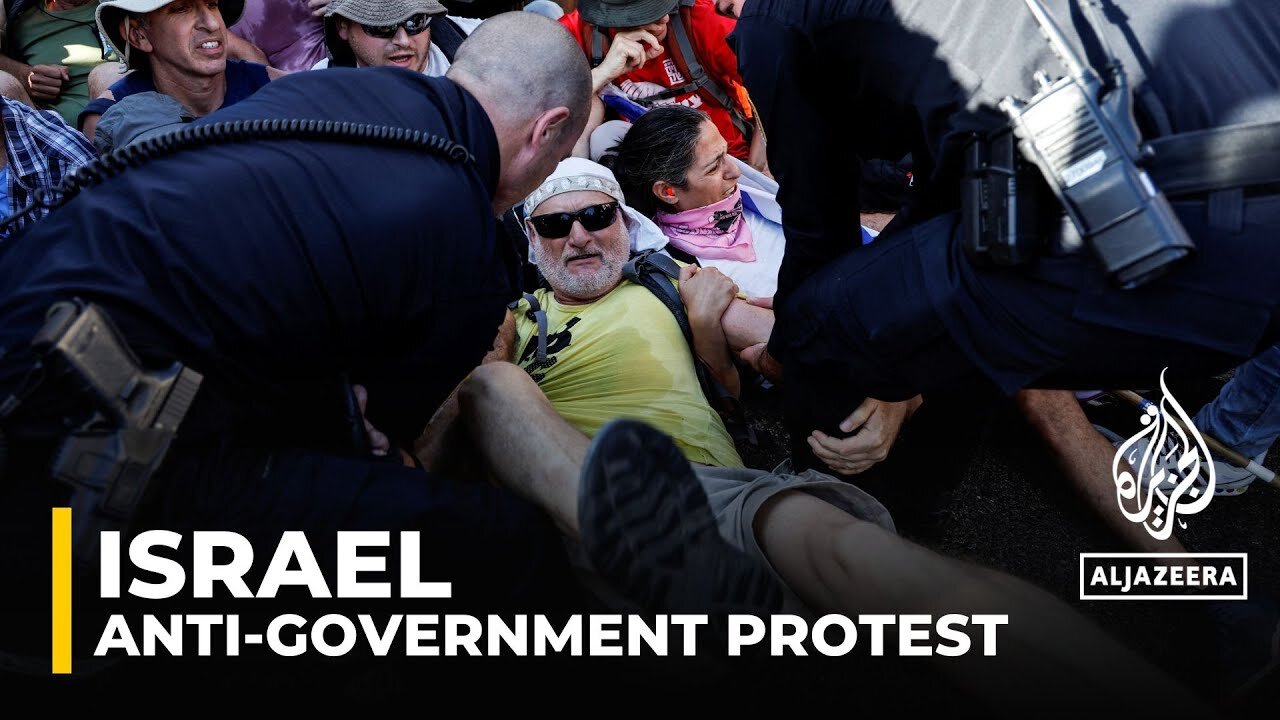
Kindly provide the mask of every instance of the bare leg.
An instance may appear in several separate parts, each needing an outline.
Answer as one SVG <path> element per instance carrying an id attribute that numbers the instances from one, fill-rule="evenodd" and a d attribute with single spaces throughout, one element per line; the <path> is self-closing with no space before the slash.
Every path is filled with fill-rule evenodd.
<path id="1" fill-rule="evenodd" d="M 1111 465 L 1115 450 L 1111 443 L 1092 426 L 1079 403 L 1070 391 L 1044 390 L 1023 390 L 1016 395 L 1018 405 L 1027 419 L 1046 442 L 1066 474 L 1086 501 L 1124 541 L 1133 551 L 1148 552 L 1183 553 L 1185 549 L 1175 536 L 1163 541 L 1154 539 L 1141 525 L 1131 522 L 1122 515 L 1117 500 Z"/>
<path id="2" fill-rule="evenodd" d="M 489 459 L 492 473 L 503 485 L 543 508 L 569 538 L 578 539 L 578 485 L 590 439 L 571 426 L 559 415 L 529 375 L 515 364 L 494 361 L 477 368 L 459 390 L 461 413 L 483 457 Z"/>
<path id="3" fill-rule="evenodd" d="M 756 515 L 753 530 L 762 550 L 785 583 L 813 609 L 845 615 L 1007 615 L 991 649 L 985 629 L 963 657 L 940 657 L 939 668 L 998 707 L 1084 711 L 1141 709 L 1146 714 L 1200 714 L 1201 704 L 1156 669 L 1053 596 L 1011 576 L 936 554 L 803 492 L 783 492 L 764 504 Z M 583 476 L 583 543 L 595 567 L 627 595 L 650 609 L 685 612 L 684 608 L 752 608 L 770 613 L 776 605 L 772 579 L 757 563 L 744 563 L 741 552 L 723 543 L 697 481 L 669 439 L 658 444 L 659 432 L 626 420 L 602 428 Z"/>
<path id="4" fill-rule="evenodd" d="M 1049 594 L 1011 576 L 937 554 L 868 523 L 856 519 L 824 501 L 795 491 L 772 498 L 756 516 L 756 535 L 776 570 L 796 593 L 816 610 L 853 615 L 870 613 L 943 615 L 948 613 L 1008 615 L 1008 624 L 999 629 L 996 656 L 983 656 L 977 629 L 971 630 L 974 646 L 963 658 L 939 658 L 938 665 L 965 686 L 1005 707 L 1048 707 L 1084 711 L 1104 707 L 1111 709 L 1137 707 L 1154 714 L 1153 702 L 1178 715 L 1200 713 L 1202 704 L 1179 688 L 1153 666 L 1103 633 L 1098 627 Z"/>
<path id="5" fill-rule="evenodd" d="M 940 665 L 978 693 L 999 702 L 1013 701 L 1033 708 L 1048 699 L 1058 707 L 1070 706 L 1082 710 L 1100 707 L 1121 708 L 1140 703 L 1147 712 L 1164 702 L 1179 713 L 1195 711 L 1200 704 L 1135 654 L 1115 642 L 1085 618 L 1045 592 L 1005 574 L 944 557 L 854 517 L 821 500 L 792 491 L 773 498 L 757 513 L 755 533 L 770 562 L 793 590 L 814 609 L 855 615 L 871 613 L 944 615 L 949 613 L 1009 615 L 1009 623 L 1001 629 L 994 657 L 973 650 L 963 658 L 943 658 Z M 580 535 L 577 511 L 580 472 L 590 442 L 563 420 L 524 371 L 509 363 L 490 363 L 478 369 L 462 386 L 459 396 L 463 415 L 484 456 L 495 461 L 494 473 L 505 485 L 543 507 L 572 538 Z"/>
<path id="6" fill-rule="evenodd" d="M 29 106 L 35 107 L 22 81 L 10 74 L 5 72 L 0 72 L 0 95 L 11 99 L 20 101 Z"/>

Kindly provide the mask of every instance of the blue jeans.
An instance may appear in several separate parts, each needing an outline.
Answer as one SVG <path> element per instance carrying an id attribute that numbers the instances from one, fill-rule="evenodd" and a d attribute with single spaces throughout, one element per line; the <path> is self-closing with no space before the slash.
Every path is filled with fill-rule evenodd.
<path id="1" fill-rule="evenodd" d="M 1219 439 L 1226 445 L 1249 457 L 1254 457 L 1268 450 L 1280 434 L 1280 345 L 1276 345 L 1256 356 L 1239 367 L 1214 401 L 1204 406 L 1194 418 L 1194 423 L 1197 428 Z"/>

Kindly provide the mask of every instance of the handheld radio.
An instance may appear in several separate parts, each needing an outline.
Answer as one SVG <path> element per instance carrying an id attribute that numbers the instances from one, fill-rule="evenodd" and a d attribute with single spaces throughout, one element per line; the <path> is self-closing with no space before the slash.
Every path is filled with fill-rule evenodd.
<path id="1" fill-rule="evenodd" d="M 1171 264 L 1194 253 L 1195 247 L 1166 199 L 1139 164 L 1145 149 L 1133 115 L 1131 93 L 1122 65 L 1117 61 L 1099 28 L 1094 27 L 1109 56 L 1109 88 L 1087 63 L 1081 62 L 1040 0 L 1024 0 L 1053 50 L 1069 71 L 1067 75 L 1052 81 L 1042 69 L 1035 74 L 1040 91 L 1028 100 L 1006 97 L 998 106 L 1009 118 L 1022 157 L 1038 168 L 1081 236 L 1089 243 L 1109 274 L 1124 288 L 1135 288 L 1165 272 Z"/>

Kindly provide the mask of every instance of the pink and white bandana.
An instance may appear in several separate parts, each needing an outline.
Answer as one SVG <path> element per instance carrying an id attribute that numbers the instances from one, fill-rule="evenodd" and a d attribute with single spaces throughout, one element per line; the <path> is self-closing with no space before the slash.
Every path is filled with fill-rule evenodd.
<path id="1" fill-rule="evenodd" d="M 743 216 L 741 188 L 737 187 L 733 193 L 722 200 L 706 206 L 673 214 L 658 211 L 653 219 L 668 238 L 671 245 L 697 258 L 733 260 L 743 262 L 752 262 L 756 260 L 751 231 Z"/>

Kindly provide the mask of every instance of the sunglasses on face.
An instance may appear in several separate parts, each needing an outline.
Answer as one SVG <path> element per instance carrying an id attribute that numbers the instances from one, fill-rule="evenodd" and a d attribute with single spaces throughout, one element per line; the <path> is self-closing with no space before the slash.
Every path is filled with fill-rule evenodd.
<path id="1" fill-rule="evenodd" d="M 569 235 L 575 221 L 580 222 L 585 231 L 594 232 L 602 230 L 614 224 L 618 209 L 618 202 L 610 202 L 586 207 L 574 212 L 552 213 L 530 217 L 531 223 L 540 236 L 545 239 L 559 239 Z"/>
<path id="2" fill-rule="evenodd" d="M 393 37 L 399 28 L 403 27 L 409 36 L 415 36 L 427 30 L 430 26 L 434 16 L 423 13 L 414 15 L 399 23 L 386 26 L 376 26 L 361 24 L 362 29 L 369 36 L 382 39 L 387 39 Z"/>

